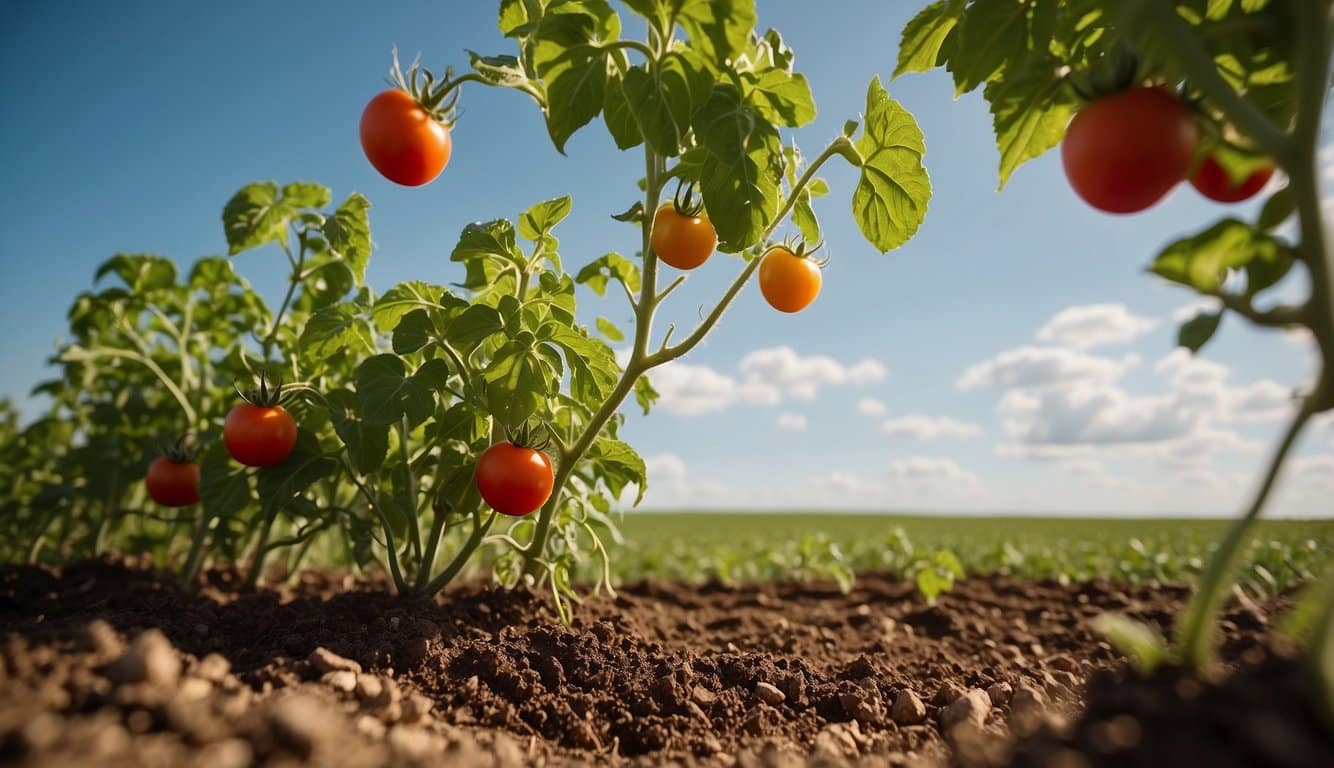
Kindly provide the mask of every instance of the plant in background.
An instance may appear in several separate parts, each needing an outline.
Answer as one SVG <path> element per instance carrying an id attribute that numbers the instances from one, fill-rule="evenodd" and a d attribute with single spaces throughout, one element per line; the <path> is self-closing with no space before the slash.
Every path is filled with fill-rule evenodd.
<path id="1" fill-rule="evenodd" d="M 1330 73 L 1331 4 L 1326 0 L 1195 0 L 1169 3 L 1145 0 L 941 0 L 921 11 L 904 29 L 896 75 L 945 67 L 952 75 L 958 95 L 981 87 L 994 117 L 1002 187 L 1018 165 L 1061 144 L 1067 175 L 1076 192 L 1103 211 L 1130 212 L 1148 207 L 1189 176 L 1202 194 L 1214 200 L 1241 200 L 1256 192 L 1276 166 L 1289 182 L 1271 195 L 1254 223 L 1231 216 L 1167 246 L 1151 263 L 1150 272 L 1219 301 L 1221 310 L 1202 312 L 1182 326 L 1179 343 L 1195 353 L 1214 335 L 1226 311 L 1266 328 L 1304 328 L 1313 335 L 1323 363 L 1318 374 L 1300 393 L 1294 418 L 1282 437 L 1252 503 L 1216 548 L 1178 628 L 1179 654 L 1187 665 L 1198 669 L 1211 661 L 1215 625 L 1238 555 L 1265 504 L 1289 450 L 1311 417 L 1334 407 L 1334 258 L 1328 249 L 1319 196 L 1318 142 Z M 1311 284 L 1310 297 L 1297 305 L 1272 304 L 1265 295 L 1296 268 L 1305 272 Z M 1297 235 L 1290 240 L 1276 230 L 1295 215 Z M 1324 627 L 1334 621 L 1334 601 L 1327 601 L 1321 614 Z M 1143 638 L 1144 633 L 1118 628 L 1114 636 Z"/>

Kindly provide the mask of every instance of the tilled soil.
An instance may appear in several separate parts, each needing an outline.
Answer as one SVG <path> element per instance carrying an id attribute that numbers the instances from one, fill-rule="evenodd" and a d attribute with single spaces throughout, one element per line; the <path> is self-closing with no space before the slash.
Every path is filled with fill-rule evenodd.
<path id="1" fill-rule="evenodd" d="M 1224 620 L 1224 657 L 1243 671 L 1219 684 L 1200 683 L 1168 670 L 1147 681 L 1129 678 L 1116 655 L 1088 626 L 1094 615 L 1113 610 L 1167 627 L 1188 595 L 1184 588 L 986 578 L 968 578 L 930 607 L 906 582 L 866 574 L 846 596 L 830 586 L 787 583 L 742 586 L 637 583 L 582 604 L 571 627 L 559 624 L 545 595 L 469 583 L 428 604 L 399 598 L 348 577 L 312 573 L 287 590 L 236 593 L 220 573 L 195 596 L 183 593 L 149 570 L 109 561 L 74 564 L 57 571 L 31 568 L 0 569 L 0 761 L 36 766 L 172 766 L 585 765 L 1008 765 L 1066 767 L 1113 765 L 1326 765 L 1334 740 L 1316 708 L 1308 676 L 1282 645 L 1267 639 L 1269 617 L 1280 605 L 1235 607 Z M 1192 740 L 1207 743 L 1233 762 L 1184 762 Z"/>

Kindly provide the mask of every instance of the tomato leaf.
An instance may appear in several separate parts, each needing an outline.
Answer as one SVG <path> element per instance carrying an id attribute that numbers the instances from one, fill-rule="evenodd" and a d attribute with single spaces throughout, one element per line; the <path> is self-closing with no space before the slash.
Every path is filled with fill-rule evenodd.
<path id="1" fill-rule="evenodd" d="M 301 334 L 299 344 L 303 353 L 311 359 L 327 358 L 344 350 L 354 353 L 373 352 L 375 347 L 371 328 L 353 305 L 337 304 L 319 310 L 311 316 Z"/>
<path id="2" fill-rule="evenodd" d="M 925 147 L 922 133 L 911 113 L 891 98 L 876 76 L 871 82 L 868 91 L 863 135 L 856 145 L 863 159 L 860 179 L 853 195 L 853 213 L 864 236 L 883 253 L 899 247 L 914 235 L 925 217 L 931 194 L 930 180 L 922 163 Z"/>
<path id="3" fill-rule="evenodd" d="M 426 420 L 434 409 L 433 388 L 426 383 L 426 376 L 408 375 L 404 361 L 394 354 L 380 354 L 368 358 L 359 365 L 356 371 L 356 391 L 365 423 L 372 426 L 394 424 L 405 416 L 413 426 Z M 443 365 L 443 361 L 436 360 L 423 364 L 423 370 L 432 362 Z"/>
<path id="4" fill-rule="evenodd" d="M 371 308 L 371 319 L 379 330 L 386 331 L 393 330 L 405 315 L 415 310 L 432 310 L 444 308 L 454 308 L 466 306 L 466 302 L 454 296 L 443 287 L 429 284 L 422 281 L 408 281 L 396 285 L 377 299 Z"/>
<path id="5" fill-rule="evenodd" d="M 597 116 L 602 108 L 612 57 L 625 58 L 619 52 L 602 48 L 602 44 L 618 39 L 620 28 L 619 18 L 604 0 L 555 0 L 545 10 L 532 37 L 533 66 L 547 89 L 546 115 L 548 131 L 557 150 L 563 154 L 566 142 L 574 132 Z"/>
<path id="6" fill-rule="evenodd" d="M 200 496 L 205 514 L 212 518 L 221 519 L 229 517 L 241 511 L 249 503 L 251 496 L 248 472 L 233 462 L 225 446 L 220 440 L 210 446 L 200 457 Z"/>
<path id="7" fill-rule="evenodd" d="M 927 72 L 943 63 L 948 57 L 952 48 L 946 48 L 945 44 L 950 32 L 955 29 L 963 4 L 962 0 L 940 0 L 930 4 L 909 21 L 902 32 L 896 69 L 893 74 L 894 79 L 908 72 Z"/>
<path id="8" fill-rule="evenodd" d="M 178 276 L 175 264 L 170 260 L 160 257 L 144 254 L 118 254 L 99 265 L 95 273 L 94 282 L 98 282 L 108 274 L 114 273 L 133 294 L 145 294 L 154 293 L 175 286 Z"/>
<path id="9" fill-rule="evenodd" d="M 272 182 L 260 182 L 248 185 L 237 192 L 224 207 L 222 218 L 230 255 L 235 255 L 247 250 L 274 242 L 286 244 L 288 223 L 297 212 L 292 206 L 280 199 L 277 185 Z"/>
<path id="10" fill-rule="evenodd" d="M 957 96 L 968 92 L 997 75 L 1007 63 L 1022 60 L 1028 49 L 1027 5 L 1013 0 L 974 0 L 965 16 L 958 22 L 957 39 L 946 66 L 954 76 Z"/>
<path id="11" fill-rule="evenodd" d="M 1255 265 L 1251 278 L 1259 285 L 1251 293 L 1272 284 L 1291 261 L 1287 248 L 1280 241 L 1236 219 L 1224 219 L 1199 234 L 1179 240 L 1167 246 L 1157 257 L 1150 267 L 1150 271 L 1170 281 L 1188 286 L 1203 294 L 1214 295 L 1219 292 L 1230 270 Z"/>
<path id="12" fill-rule="evenodd" d="M 331 192 L 328 188 L 313 182 L 295 182 L 284 185 L 281 195 L 284 202 L 296 208 L 320 209 L 328 205 L 331 200 Z"/>
<path id="13" fill-rule="evenodd" d="M 1198 312 L 1194 317 L 1181 325 L 1178 335 L 1178 345 L 1196 353 L 1211 339 L 1219 327 L 1222 317 L 1222 312 L 1206 312 Z"/>
<path id="14" fill-rule="evenodd" d="M 630 115 L 636 124 L 638 132 L 659 155 L 676 156 L 684 149 L 694 111 L 709 97 L 714 82 L 704 63 L 690 49 L 676 49 L 665 54 L 658 67 L 651 72 L 643 65 L 630 68 L 623 75 L 622 87 Z"/>
<path id="15" fill-rule="evenodd" d="M 503 345 L 497 350 L 485 372 L 485 378 L 490 411 L 503 424 L 511 427 L 520 424 L 530 417 L 544 402 L 548 394 L 549 382 L 541 359 L 534 348 L 534 337 L 526 332 L 515 339 Z"/>
<path id="16" fill-rule="evenodd" d="M 551 229 L 568 215 L 572 207 L 572 198 L 568 195 L 537 203 L 531 207 L 519 217 L 518 234 L 527 240 L 536 242 L 541 238 L 547 236 Z"/>
<path id="17" fill-rule="evenodd" d="M 392 347 L 395 353 L 401 355 L 413 353 L 423 348 L 437 337 L 438 331 L 432 316 L 426 309 L 416 309 L 403 316 L 394 328 L 392 334 Z"/>
<path id="18" fill-rule="evenodd" d="M 697 140 L 709 150 L 699 176 L 701 191 L 710 220 L 718 232 L 720 251 L 736 253 L 753 244 L 775 215 L 780 204 L 781 180 L 783 176 L 783 155 L 777 129 L 741 99 L 741 95 L 733 84 L 717 84 L 707 103 L 695 114 L 694 125 Z"/>
<path id="19" fill-rule="evenodd" d="M 329 407 L 330 420 L 339 439 L 343 442 L 354 469 L 362 474 L 368 474 L 380 468 L 388 452 L 388 426 L 368 424 L 360 418 L 361 406 L 356 394 L 341 388 L 325 392 L 325 400 Z"/>
<path id="20" fill-rule="evenodd" d="M 360 286 L 364 281 L 366 268 L 371 254 L 371 244 L 368 214 L 370 203 L 365 197 L 359 194 L 353 194 L 347 198 L 324 224 L 323 231 L 335 256 L 344 261 L 354 276 L 356 285 Z"/>
<path id="21" fill-rule="evenodd" d="M 614 342 L 623 342 L 625 337 L 623 333 L 613 322 L 606 318 L 600 316 L 596 318 L 595 323 L 599 331 L 610 340 Z"/>
<path id="22" fill-rule="evenodd" d="M 660 395 L 653 387 L 650 380 L 647 375 L 641 375 L 636 381 L 634 387 L 634 392 L 637 403 L 641 408 L 644 415 L 648 415 L 653 405 Z"/>
<path id="23" fill-rule="evenodd" d="M 676 19 L 687 33 L 692 48 L 699 52 L 707 63 L 717 71 L 727 70 L 729 61 L 744 48 L 757 19 L 754 0 L 677 0 L 678 8 Z"/>
<path id="24" fill-rule="evenodd" d="M 1026 62 L 1025 68 L 1007 73 L 1004 78 L 987 83 L 984 94 L 992 113 L 997 146 L 1000 152 L 999 187 L 1003 188 L 1012 174 L 1021 164 L 1042 154 L 1059 144 L 1078 105 L 1073 92 L 1055 73 L 1060 63 L 1046 56 Z"/>
<path id="25" fill-rule="evenodd" d="M 601 476 L 612 496 L 619 497 L 624 489 L 631 484 L 635 484 L 638 489 L 635 506 L 641 502 L 647 487 L 647 470 L 643 458 L 627 444 L 618 440 L 603 437 L 598 439 L 591 448 L 589 454 L 591 459 L 601 471 Z"/>
<path id="26" fill-rule="evenodd" d="M 280 464 L 259 469 L 256 473 L 258 495 L 265 514 L 279 510 L 320 480 L 332 475 L 337 470 L 337 461 L 322 451 L 316 437 L 306 429 L 299 428 L 296 446 L 286 460 Z"/>
<path id="27" fill-rule="evenodd" d="M 608 253 L 596 259 L 583 267 L 574 278 L 577 284 L 585 284 L 599 296 L 605 295 L 606 288 L 610 279 L 620 280 L 632 293 L 637 293 L 640 288 L 641 278 L 639 268 L 635 263 L 616 253 Z"/>
<path id="28" fill-rule="evenodd" d="M 471 223 L 465 226 L 456 245 L 451 254 L 451 261 L 465 263 L 466 275 L 462 287 L 474 290 L 495 286 L 498 275 L 509 265 L 522 263 L 523 255 L 517 245 L 513 223 L 501 219 L 482 223 Z"/>

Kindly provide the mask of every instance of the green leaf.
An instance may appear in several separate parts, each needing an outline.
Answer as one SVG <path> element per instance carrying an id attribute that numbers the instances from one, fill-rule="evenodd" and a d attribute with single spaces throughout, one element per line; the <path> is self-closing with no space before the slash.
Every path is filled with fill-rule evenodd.
<path id="1" fill-rule="evenodd" d="M 652 406 L 660 396 L 658 392 L 654 389 L 647 375 L 641 375 L 636 381 L 634 387 L 634 392 L 637 404 L 641 407 L 644 415 L 649 415 Z"/>
<path id="2" fill-rule="evenodd" d="M 174 263 L 166 258 L 143 254 L 118 254 L 99 265 L 93 281 L 98 283 L 106 274 L 115 273 L 133 294 L 145 294 L 173 287 L 176 283 L 178 274 Z"/>
<path id="3" fill-rule="evenodd" d="M 929 604 L 934 605 L 938 596 L 952 587 L 953 583 L 949 577 L 942 574 L 933 568 L 928 567 L 918 571 L 915 576 L 915 584 L 919 592 L 925 597 Z"/>
<path id="4" fill-rule="evenodd" d="M 548 395 L 549 381 L 545 372 L 542 359 L 534 348 L 532 334 L 523 333 L 521 337 L 502 345 L 495 354 L 485 373 L 490 412 L 504 425 L 512 427 L 522 423 L 541 407 Z"/>
<path id="5" fill-rule="evenodd" d="M 803 239 L 809 243 L 821 242 L 821 229 L 816 215 L 812 205 L 812 192 L 808 189 L 803 189 L 797 198 L 792 211 L 792 221 L 798 228 Z"/>
<path id="6" fill-rule="evenodd" d="M 597 407 L 612 392 L 619 378 L 621 370 L 610 347 L 605 343 L 591 337 L 577 329 L 562 325 L 556 325 L 551 330 L 551 341 L 566 351 L 566 363 L 571 372 L 570 383 L 571 397 L 592 408 Z"/>
<path id="7" fill-rule="evenodd" d="M 633 294 L 639 292 L 641 279 L 639 268 L 635 263 L 616 253 L 608 253 L 596 259 L 583 267 L 575 277 L 575 283 L 585 284 L 599 296 L 605 295 L 606 288 L 610 279 L 620 280 Z"/>
<path id="8" fill-rule="evenodd" d="M 1261 284 L 1270 279 L 1285 259 L 1290 260 L 1285 246 L 1274 238 L 1236 219 L 1225 219 L 1196 235 L 1176 241 L 1162 251 L 1151 266 L 1150 271 L 1170 281 L 1189 286 L 1206 295 L 1213 295 L 1219 292 L 1230 270 L 1245 267 L 1256 261 L 1256 272 Z"/>
<path id="9" fill-rule="evenodd" d="M 604 121 L 618 149 L 625 150 L 638 146 L 643 142 L 644 138 L 625 92 L 624 83 L 619 74 L 613 72 L 606 83 L 603 110 Z"/>
<path id="10" fill-rule="evenodd" d="M 1263 207 L 1259 218 L 1258 227 L 1267 232 L 1277 228 L 1293 216 L 1296 210 L 1295 199 L 1291 186 L 1286 186 L 1277 191 L 1268 199 Z"/>
<path id="11" fill-rule="evenodd" d="M 328 188 L 313 182 L 295 182 L 285 185 L 281 195 L 284 202 L 296 208 L 308 208 L 319 209 L 328 205 L 331 199 L 331 193 Z"/>
<path id="12" fill-rule="evenodd" d="M 248 475 L 244 467 L 239 467 L 233 462 L 224 444 L 219 441 L 212 444 L 200 458 L 200 496 L 205 514 L 214 519 L 225 519 L 241 511 L 251 499 Z"/>
<path id="13" fill-rule="evenodd" d="M 967 13 L 959 22 L 956 42 L 946 66 L 954 76 L 957 96 L 968 92 L 997 75 L 1007 63 L 1021 61 L 1028 52 L 1027 6 L 1015 0 L 974 0 Z"/>
<path id="14" fill-rule="evenodd" d="M 401 319 L 393 329 L 392 338 L 392 347 L 395 353 L 401 355 L 410 354 L 421 349 L 437 337 L 438 331 L 430 313 L 423 309 L 418 309 L 410 312 Z"/>
<path id="15" fill-rule="evenodd" d="M 498 27 L 504 36 L 511 37 L 522 33 L 524 29 L 530 22 L 527 10 L 527 0 L 501 0 L 498 21 Z"/>
<path id="16" fill-rule="evenodd" d="M 754 0 L 677 0 L 679 7 L 676 18 L 688 35 L 692 48 L 700 53 L 716 71 L 728 70 L 728 62 L 744 49 L 757 19 Z"/>
<path id="17" fill-rule="evenodd" d="M 856 145 L 863 159 L 860 179 L 853 196 L 853 213 L 864 236 L 883 253 L 900 246 L 913 236 L 924 219 L 931 194 L 930 180 L 922 163 L 925 147 L 922 133 L 911 113 L 891 98 L 876 76 L 869 85 L 863 135 Z"/>
<path id="18" fill-rule="evenodd" d="M 736 87 L 730 84 L 718 84 L 707 103 L 695 114 L 694 127 L 697 139 L 709 150 L 700 174 L 700 187 L 708 214 L 718 233 L 720 251 L 735 253 L 753 244 L 776 214 L 780 203 L 783 162 L 782 148 L 777 129 L 743 101 Z"/>
<path id="19" fill-rule="evenodd" d="M 360 417 L 361 407 L 356 395 L 345 389 L 337 389 L 326 392 L 325 399 L 330 408 L 329 415 L 336 434 L 345 446 L 354 469 L 361 474 L 369 474 L 379 469 L 383 464 L 388 451 L 389 427 L 382 425 L 378 426 L 366 424 Z"/>
<path id="20" fill-rule="evenodd" d="M 474 304 L 465 309 L 446 326 L 446 339 L 462 354 L 467 355 L 479 344 L 492 335 L 503 331 L 505 327 L 501 314 L 494 308 L 481 304 Z"/>
<path id="21" fill-rule="evenodd" d="M 568 215 L 572 207 L 572 198 L 568 195 L 537 203 L 531 207 L 520 216 L 518 228 L 519 235 L 530 241 L 536 241 L 545 236 L 551 229 Z"/>
<path id="22" fill-rule="evenodd" d="M 613 342 L 621 342 L 625 338 L 623 332 L 612 322 L 606 318 L 599 316 L 595 322 L 598 329 L 601 333 Z"/>
<path id="23" fill-rule="evenodd" d="M 1021 71 L 1007 73 L 1005 77 L 988 83 L 983 93 L 990 106 L 998 148 L 1000 152 L 999 187 L 1003 188 L 1014 171 L 1023 163 L 1039 156 L 1059 144 L 1064 136 L 1066 127 L 1079 106 L 1072 92 L 1056 74 L 1057 61 L 1046 57 L 1031 60 Z"/>
<path id="24" fill-rule="evenodd" d="M 507 55 L 493 56 L 483 56 L 469 49 L 468 53 L 470 64 L 473 70 L 489 84 L 500 87 L 537 87 L 530 79 L 519 61 L 516 57 Z"/>
<path id="25" fill-rule="evenodd" d="M 691 50 L 682 49 L 668 52 L 652 73 L 643 65 L 631 68 L 624 73 L 622 87 L 630 115 L 637 125 L 637 131 L 659 155 L 676 157 L 685 147 L 693 113 L 709 96 L 714 83 L 705 65 Z"/>
<path id="26" fill-rule="evenodd" d="M 333 253 L 347 264 L 353 275 L 358 287 L 364 282 L 366 268 L 370 257 L 372 246 L 370 236 L 368 213 L 371 203 L 361 194 L 353 194 L 347 198 L 324 224 L 323 233 L 328 240 Z"/>
<path id="27" fill-rule="evenodd" d="M 416 310 L 428 310 L 445 309 L 466 306 L 465 302 L 449 293 L 445 288 L 420 281 L 408 281 L 396 285 L 377 299 L 371 308 L 371 318 L 377 328 L 383 331 L 393 330 L 404 316 Z"/>
<path id="28" fill-rule="evenodd" d="M 951 31 L 955 28 L 962 6 L 961 2 L 940 0 L 929 5 L 915 16 L 905 27 L 902 33 L 896 69 L 893 74 L 894 79 L 908 72 L 927 72 L 942 63 L 949 55 L 949 50 L 942 52 L 942 47 Z"/>
<path id="29" fill-rule="evenodd" d="M 299 428 L 296 446 L 286 460 L 280 464 L 260 469 L 256 472 L 258 494 L 264 512 L 270 514 L 281 509 L 315 483 L 332 475 L 337 469 L 337 460 L 322 451 L 315 436 L 305 428 Z"/>
<path id="30" fill-rule="evenodd" d="M 310 317 L 300 337 L 299 345 L 305 355 L 312 359 L 326 358 L 345 350 L 357 354 L 374 351 L 374 342 L 371 328 L 353 305 L 337 304 L 319 310 Z"/>
<path id="31" fill-rule="evenodd" d="M 1178 345 L 1196 353 L 1212 338 L 1219 326 L 1222 318 L 1222 311 L 1218 312 L 1200 312 L 1180 327 L 1178 335 Z"/>
<path id="32" fill-rule="evenodd" d="M 456 245 L 451 254 L 451 261 L 465 263 L 466 275 L 463 287 L 475 290 L 491 286 L 505 265 L 523 263 L 523 256 L 517 245 L 514 227 L 509 221 L 501 219 L 480 223 L 471 223 L 465 226 Z"/>
<path id="33" fill-rule="evenodd" d="M 261 182 L 248 185 L 237 192 L 224 207 L 222 218 L 230 255 L 235 255 L 247 250 L 274 242 L 286 244 L 288 222 L 298 212 L 280 198 L 277 185 L 272 182 Z"/>
<path id="34" fill-rule="evenodd" d="M 602 478 L 612 495 L 618 497 L 627 485 L 633 484 L 637 485 L 638 491 L 635 503 L 636 507 L 642 500 L 647 487 L 647 470 L 643 459 L 627 443 L 608 438 L 599 438 L 590 449 L 590 458 L 602 471 Z"/>
<path id="35" fill-rule="evenodd" d="M 579 128 L 591 121 L 602 109 L 611 56 L 618 54 L 603 48 L 602 44 L 616 40 L 620 30 L 619 19 L 605 0 L 554 0 L 538 23 L 532 39 L 533 66 L 547 89 L 547 128 L 556 148 L 563 154 L 566 141 Z"/>
<path id="36" fill-rule="evenodd" d="M 372 426 L 394 424 L 406 415 L 412 425 L 424 421 L 434 409 L 434 399 L 432 391 L 419 377 L 408 375 L 403 360 L 392 354 L 380 354 L 368 358 L 359 365 L 356 372 L 356 390 L 365 423 Z"/>
<path id="37" fill-rule="evenodd" d="M 1106 613 L 1095 617 L 1091 624 L 1092 628 L 1129 659 L 1142 674 L 1149 675 L 1159 666 L 1171 658 L 1171 654 L 1166 642 L 1157 630 L 1144 623 L 1123 615 Z"/>

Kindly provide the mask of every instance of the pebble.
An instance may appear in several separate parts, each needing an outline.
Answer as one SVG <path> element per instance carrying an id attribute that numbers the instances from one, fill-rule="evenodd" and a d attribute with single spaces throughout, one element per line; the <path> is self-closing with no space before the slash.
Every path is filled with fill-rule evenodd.
<path id="1" fill-rule="evenodd" d="M 944 707 L 955 701 L 959 698 L 964 695 L 965 691 L 959 686 L 953 682 L 947 681 L 940 686 L 932 698 L 931 703 L 935 706 L 940 707 Z"/>
<path id="2" fill-rule="evenodd" d="M 405 699 L 402 710 L 402 722 L 407 723 L 417 723 L 427 720 L 434 705 L 434 701 L 422 694 L 414 692 Z"/>
<path id="3" fill-rule="evenodd" d="M 756 696 L 763 702 L 772 706 L 777 706 L 786 700 L 786 694 L 770 683 L 766 682 L 760 682 L 756 685 L 755 692 Z"/>
<path id="4" fill-rule="evenodd" d="M 987 688 L 987 694 L 991 702 L 995 706 L 1001 706 L 1007 703 L 1011 698 L 1014 692 L 1013 687 L 1007 682 L 1002 681 L 993 684 Z"/>
<path id="5" fill-rule="evenodd" d="M 718 697 L 715 693 L 702 686 L 697 685 L 692 688 L 691 697 L 694 702 L 702 707 L 706 707 L 714 703 Z"/>
<path id="6" fill-rule="evenodd" d="M 857 721 L 870 724 L 880 722 L 879 706 L 862 693 L 846 693 L 839 696 L 841 705 L 846 713 Z"/>
<path id="7" fill-rule="evenodd" d="M 344 693 L 351 693 L 356 689 L 357 683 L 357 673 L 345 669 L 343 670 L 336 670 L 325 673 L 321 678 L 321 682 L 338 691 Z"/>
<path id="8" fill-rule="evenodd" d="M 987 693 L 979 689 L 971 689 L 941 710 L 940 717 L 940 722 L 943 729 L 947 731 L 960 723 L 969 722 L 979 726 L 984 722 L 991 707 L 991 701 Z"/>
<path id="9" fill-rule="evenodd" d="M 421 728 L 398 726 L 389 731 L 387 740 L 396 757 L 412 760 L 418 760 L 424 757 L 432 749 L 432 739 L 430 733 Z"/>
<path id="10" fill-rule="evenodd" d="M 253 760 L 253 751 L 251 746 L 247 741 L 237 738 L 230 738 L 203 746 L 194 764 L 200 768 L 248 768 Z"/>
<path id="11" fill-rule="evenodd" d="M 1020 683 L 1013 693 L 1010 702 L 1011 710 L 1016 713 L 1025 712 L 1033 712 L 1041 708 L 1044 703 L 1044 696 L 1039 690 L 1026 683 Z"/>
<path id="12" fill-rule="evenodd" d="M 816 753 L 822 753 L 835 758 L 856 757 L 860 751 L 858 740 L 860 735 L 855 723 L 837 723 L 828 725 L 815 736 L 814 748 Z"/>
<path id="13" fill-rule="evenodd" d="M 355 694 L 359 700 L 373 703 L 385 693 L 385 687 L 380 678 L 374 675 L 363 674 L 357 675 L 354 688 Z"/>
<path id="14" fill-rule="evenodd" d="M 905 689 L 897 695 L 892 707 L 891 716 L 896 725 L 914 725 L 922 722 L 926 714 L 925 706 L 918 696 L 910 690 Z"/>
<path id="15" fill-rule="evenodd" d="M 150 629 L 137 636 L 126 651 L 107 667 L 107 676 L 115 686 L 142 682 L 167 687 L 176 685 L 181 673 L 181 662 L 170 642 L 162 632 L 156 629 Z"/>
<path id="16" fill-rule="evenodd" d="M 81 641 L 82 645 L 93 654 L 102 657 L 111 657 L 122 653 L 124 649 L 124 643 L 120 636 L 110 624 L 102 619 L 95 619 L 83 627 Z"/>
<path id="17" fill-rule="evenodd" d="M 215 684 L 222 684 L 230 673 L 231 666 L 227 658 L 217 653 L 209 653 L 197 663 L 192 672 L 197 677 Z"/>
<path id="18" fill-rule="evenodd" d="M 340 656 L 323 647 L 318 647 L 310 653 L 307 660 L 318 674 L 322 675 L 335 671 L 349 671 L 355 673 L 362 673 L 362 667 L 358 662 Z"/>
<path id="19" fill-rule="evenodd" d="M 302 758 L 309 758 L 317 745 L 339 729 L 339 724 L 329 708 L 309 694 L 295 693 L 282 698 L 273 705 L 268 714 L 268 722 L 279 742 Z"/>
<path id="20" fill-rule="evenodd" d="M 376 740 L 383 738 L 387 730 L 387 728 L 383 722 L 374 716 L 366 714 L 361 714 L 357 719 L 355 724 L 357 731 L 370 738 Z"/>

